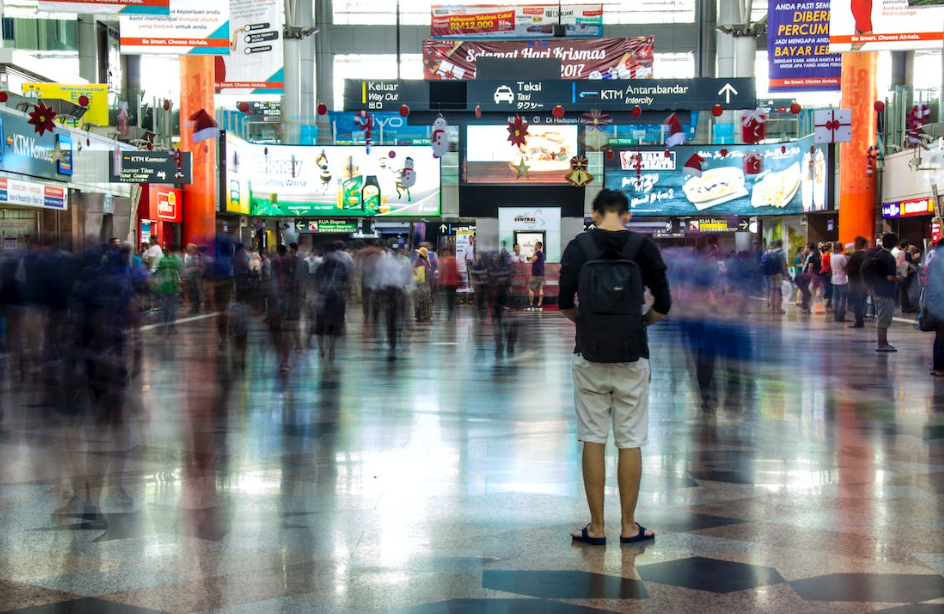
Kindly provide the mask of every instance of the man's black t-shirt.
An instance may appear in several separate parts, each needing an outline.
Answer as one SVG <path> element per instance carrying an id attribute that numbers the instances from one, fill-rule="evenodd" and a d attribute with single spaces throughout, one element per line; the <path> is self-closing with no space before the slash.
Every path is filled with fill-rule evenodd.
<path id="1" fill-rule="evenodd" d="M 875 287 L 873 289 L 874 294 L 878 296 L 893 299 L 897 297 L 897 289 L 896 282 L 886 279 L 890 276 L 896 276 L 897 272 L 897 263 L 895 257 L 891 253 L 884 249 L 879 248 L 877 254 L 879 261 L 875 271 L 876 273 Z"/>
<path id="2" fill-rule="evenodd" d="M 650 291 L 654 299 L 652 307 L 658 313 L 667 314 L 671 307 L 671 295 L 666 272 L 667 268 L 656 245 L 646 237 L 635 259 L 641 270 L 643 283 Z M 575 299 L 578 287 L 579 274 L 588 257 L 575 238 L 568 245 L 562 254 L 558 304 L 560 309 L 573 309 L 576 303 Z M 617 255 L 624 249 L 631 235 L 630 231 L 607 231 L 599 229 L 594 229 L 589 233 L 600 252 L 610 250 Z M 643 355 L 648 358 L 648 348 Z"/>

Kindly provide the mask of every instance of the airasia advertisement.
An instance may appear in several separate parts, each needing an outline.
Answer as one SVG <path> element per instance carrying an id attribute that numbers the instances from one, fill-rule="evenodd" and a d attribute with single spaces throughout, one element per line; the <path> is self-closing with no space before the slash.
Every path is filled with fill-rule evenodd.
<path id="1" fill-rule="evenodd" d="M 491 57 L 523 59 L 557 58 L 561 59 L 561 79 L 647 79 L 653 77 L 653 36 L 631 38 L 605 38 L 586 40 L 485 41 L 427 40 L 423 42 L 424 78 L 428 80 L 468 80 L 476 78 L 476 62 L 479 57 Z"/>
<path id="2" fill-rule="evenodd" d="M 431 7 L 431 37 L 436 38 L 550 38 L 554 36 L 554 27 L 559 24 L 565 27 L 567 37 L 600 37 L 603 32 L 603 4 L 560 5 L 555 3 L 520 6 L 506 5 L 483 5 L 469 6 L 435 5 Z"/>

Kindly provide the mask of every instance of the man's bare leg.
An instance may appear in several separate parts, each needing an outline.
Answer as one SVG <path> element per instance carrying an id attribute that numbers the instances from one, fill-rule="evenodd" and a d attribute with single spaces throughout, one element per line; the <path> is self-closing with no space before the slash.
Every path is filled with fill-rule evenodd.
<path id="1" fill-rule="evenodd" d="M 591 516 L 590 525 L 587 530 L 590 537 L 605 537 L 604 506 L 604 498 L 606 471 L 605 462 L 605 444 L 591 443 L 584 443 L 582 466 L 585 491 Z M 581 531 L 571 534 L 576 537 L 581 537 Z"/>
<path id="2" fill-rule="evenodd" d="M 619 449 L 618 468 L 618 478 L 621 506 L 621 536 L 627 538 L 635 537 L 639 531 L 635 519 L 635 511 L 638 499 L 642 470 L 641 452 L 639 448 Z M 651 535 L 652 531 L 647 531 L 646 535 Z"/>

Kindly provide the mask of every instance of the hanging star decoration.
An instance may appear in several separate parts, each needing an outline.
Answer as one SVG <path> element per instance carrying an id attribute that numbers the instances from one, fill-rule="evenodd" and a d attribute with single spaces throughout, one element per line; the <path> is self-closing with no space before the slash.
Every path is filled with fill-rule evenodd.
<path id="1" fill-rule="evenodd" d="M 509 163 L 510 167 L 516 172 L 516 180 L 523 177 L 527 179 L 530 179 L 528 172 L 530 168 L 525 162 L 523 156 L 519 161 L 517 165 L 515 164 Z"/>
<path id="2" fill-rule="evenodd" d="M 516 114 L 514 120 L 508 122 L 507 128 L 509 135 L 507 140 L 513 145 L 516 146 L 520 149 L 526 144 L 527 137 L 529 136 L 527 123 L 523 118 Z"/>
<path id="3" fill-rule="evenodd" d="M 585 126 L 584 135 L 585 144 L 589 147 L 597 149 L 605 145 L 608 137 L 607 131 L 607 127 L 613 123 L 608 113 L 593 109 L 582 115 L 582 122 Z"/>
<path id="4" fill-rule="evenodd" d="M 33 111 L 29 112 L 30 119 L 27 121 L 34 126 L 34 130 L 41 136 L 46 132 L 54 132 L 55 126 L 53 121 L 57 114 L 55 111 L 45 106 L 44 101 L 40 101 L 34 106 Z"/>
<path id="5" fill-rule="evenodd" d="M 583 187 L 589 184 L 595 178 L 587 171 L 588 159 L 583 156 L 573 156 L 570 161 L 570 165 L 571 171 L 564 177 L 568 182 L 577 187 Z"/>

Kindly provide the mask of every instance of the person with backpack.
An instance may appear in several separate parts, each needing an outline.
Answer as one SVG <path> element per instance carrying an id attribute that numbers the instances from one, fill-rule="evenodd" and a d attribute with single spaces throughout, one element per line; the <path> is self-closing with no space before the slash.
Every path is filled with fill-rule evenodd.
<path id="1" fill-rule="evenodd" d="M 602 190 L 593 201 L 594 230 L 580 235 L 569 243 L 562 256 L 559 292 L 559 307 L 562 314 L 576 324 L 576 341 L 572 369 L 579 440 L 583 442 L 583 479 L 591 518 L 589 524 L 571 535 L 573 541 L 594 545 L 606 545 L 604 516 L 605 464 L 605 447 L 612 424 L 619 454 L 618 479 L 622 512 L 620 543 L 632 543 L 655 539 L 655 535 L 636 522 L 635 513 L 642 470 L 641 447 L 648 442 L 648 395 L 651 373 L 646 329 L 667 314 L 671 306 L 671 296 L 664 262 L 655 244 L 645 237 L 624 229 L 631 216 L 627 197 L 620 191 Z M 653 307 L 644 313 L 643 286 L 649 289 L 654 298 Z"/>
<path id="2" fill-rule="evenodd" d="M 334 362 L 337 338 L 344 333 L 347 300 L 352 269 L 340 255 L 343 251 L 343 242 L 333 242 L 328 247 L 323 263 L 315 270 L 314 277 L 315 294 L 313 300 L 314 324 L 309 331 L 309 344 L 312 335 L 317 335 L 319 354 L 323 359 L 326 355 L 329 361 Z"/>
<path id="3" fill-rule="evenodd" d="M 853 247 L 854 251 L 848 258 L 846 265 L 846 274 L 848 279 L 849 305 L 853 312 L 855 320 L 849 328 L 864 328 L 864 321 L 868 291 L 862 280 L 861 271 L 864 262 L 868 255 L 868 239 L 858 235 L 854 240 Z"/>
<path id="4" fill-rule="evenodd" d="M 785 314 L 783 307 L 782 284 L 784 277 L 787 273 L 786 255 L 783 249 L 783 240 L 773 240 L 770 245 L 770 249 L 761 257 L 761 269 L 768 286 L 768 307 L 773 314 Z"/>
<path id="5" fill-rule="evenodd" d="M 881 245 L 870 251 L 862 264 L 861 275 L 864 284 L 871 290 L 876 314 L 877 342 L 876 352 L 898 352 L 895 348 L 888 343 L 887 332 L 892 322 L 895 308 L 899 298 L 897 284 L 900 280 L 897 274 L 897 262 L 891 251 L 898 244 L 898 236 L 893 233 L 888 233 L 882 236 Z"/>

